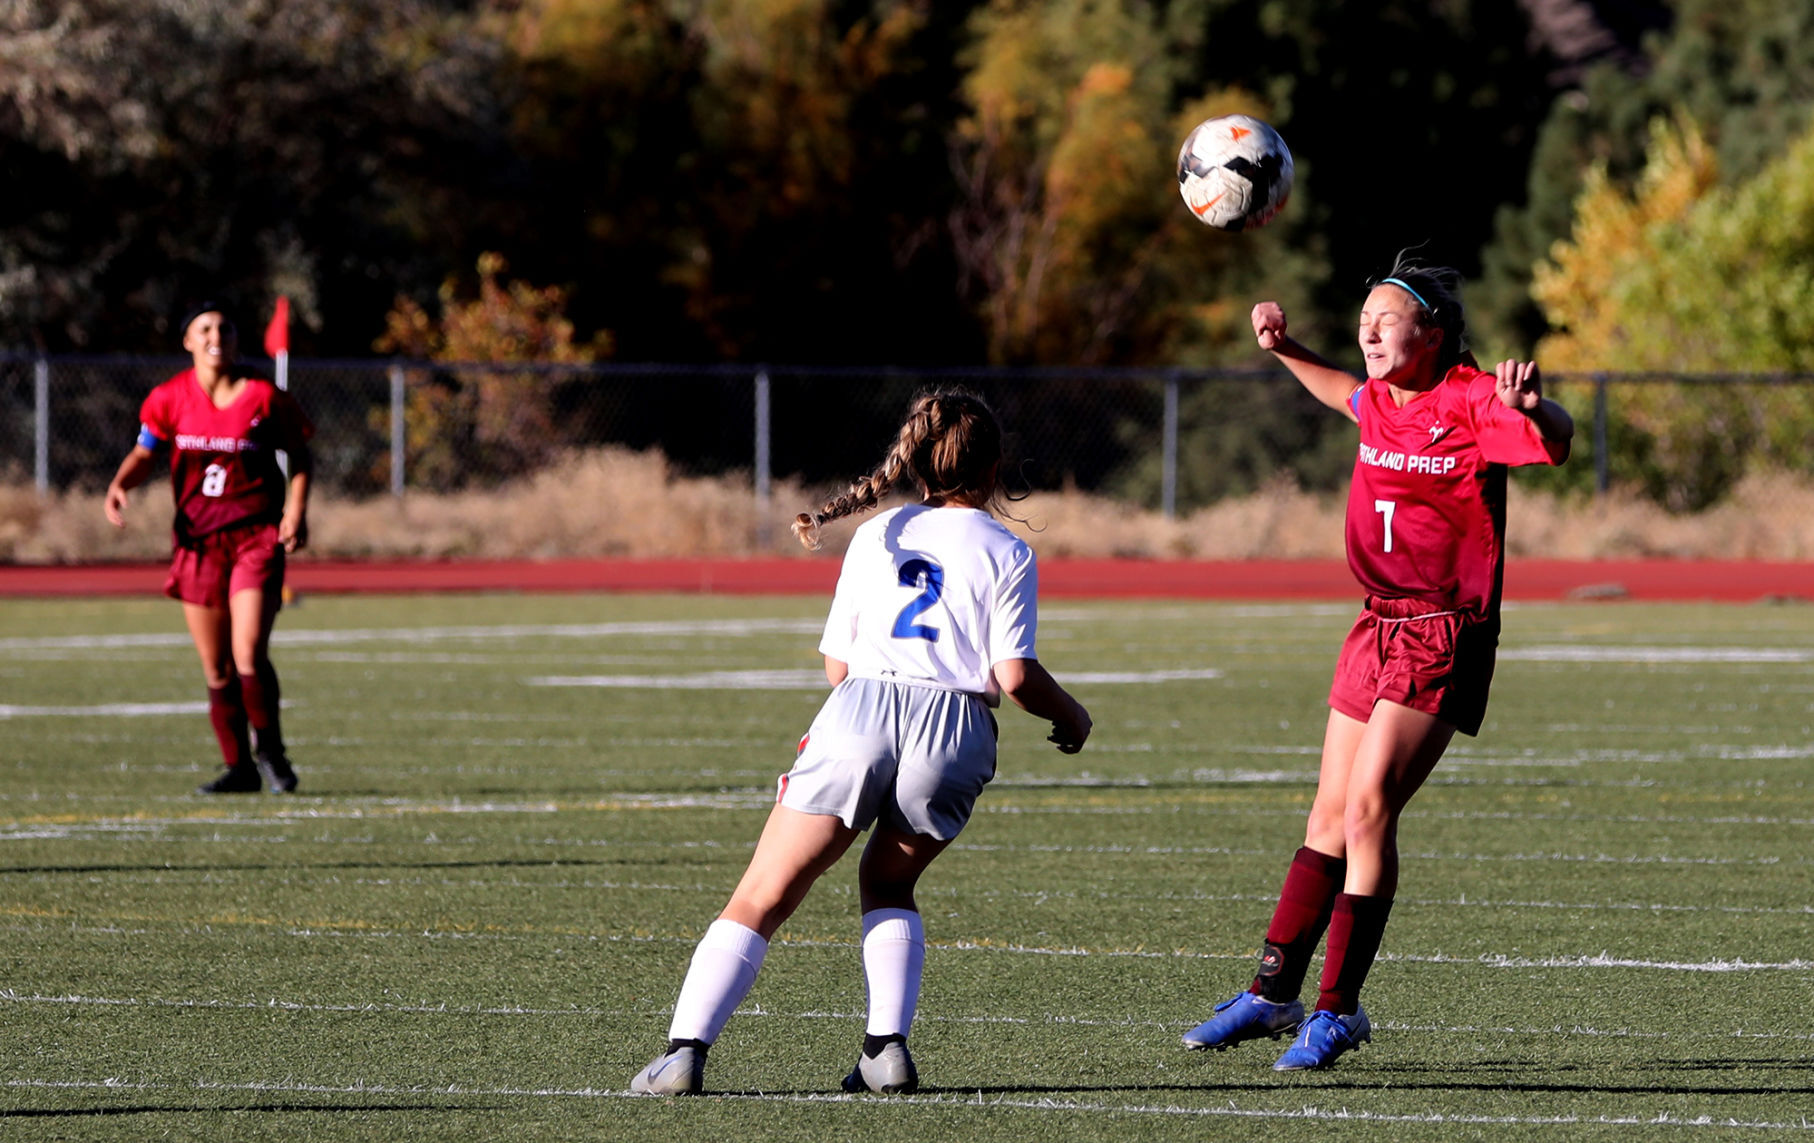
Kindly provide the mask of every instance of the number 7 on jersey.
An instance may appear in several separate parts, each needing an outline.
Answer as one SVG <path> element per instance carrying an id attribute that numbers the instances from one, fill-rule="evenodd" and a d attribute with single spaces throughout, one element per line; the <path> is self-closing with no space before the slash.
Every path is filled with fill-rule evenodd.
<path id="1" fill-rule="evenodd" d="M 1395 501 L 1384 499 L 1375 499 L 1374 504 L 1375 511 L 1383 516 L 1383 551 L 1389 553 L 1393 551 L 1393 540 L 1392 523 L 1396 506 Z"/>

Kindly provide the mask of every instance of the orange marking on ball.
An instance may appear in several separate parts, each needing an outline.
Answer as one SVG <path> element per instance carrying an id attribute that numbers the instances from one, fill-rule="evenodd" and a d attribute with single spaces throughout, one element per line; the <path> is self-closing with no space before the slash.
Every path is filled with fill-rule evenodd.
<path id="1" fill-rule="evenodd" d="M 1200 217 L 1213 207 L 1225 196 L 1226 192 L 1217 195 L 1200 206 L 1191 206 L 1191 209 Z"/>

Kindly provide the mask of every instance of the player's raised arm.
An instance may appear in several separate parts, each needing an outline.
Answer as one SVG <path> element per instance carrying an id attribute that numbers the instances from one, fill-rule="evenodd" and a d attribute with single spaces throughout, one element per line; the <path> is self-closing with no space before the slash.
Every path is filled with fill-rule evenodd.
<path id="1" fill-rule="evenodd" d="M 1574 420 L 1559 404 L 1542 396 L 1540 372 L 1536 363 L 1504 360 L 1496 366 L 1495 391 L 1501 402 L 1510 408 L 1523 413 L 1531 420 L 1546 443 L 1561 447 L 1558 455 L 1552 448 L 1552 453 L 1559 464 L 1568 454 L 1568 447 L 1574 434 Z"/>
<path id="2" fill-rule="evenodd" d="M 1362 383 L 1360 379 L 1332 364 L 1288 336 L 1285 312 L 1276 302 L 1267 301 L 1257 304 L 1252 311 L 1252 322 L 1259 347 L 1273 354 L 1319 402 L 1342 413 L 1351 420 L 1357 419 L 1347 400 Z"/>

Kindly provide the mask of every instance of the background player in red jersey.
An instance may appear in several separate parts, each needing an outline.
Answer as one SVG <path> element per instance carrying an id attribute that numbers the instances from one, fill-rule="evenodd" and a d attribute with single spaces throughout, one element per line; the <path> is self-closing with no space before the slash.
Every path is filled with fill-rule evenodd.
<path id="1" fill-rule="evenodd" d="M 1252 986 L 1182 1038 L 1192 1049 L 1223 1049 L 1248 1039 L 1298 1034 L 1274 1067 L 1282 1071 L 1324 1067 L 1371 1036 L 1357 995 L 1376 954 L 1398 884 L 1397 824 L 1404 807 L 1440 759 L 1455 732 L 1477 734 L 1484 714 L 1499 630 L 1507 465 L 1562 463 L 1568 453 L 1574 425 L 1564 409 L 1542 396 L 1536 364 L 1504 360 L 1492 374 L 1479 370 L 1464 345 L 1465 321 L 1453 271 L 1401 261 L 1372 288 L 1359 318 L 1366 380 L 1338 368 L 1287 337 L 1284 311 L 1272 301 L 1256 305 L 1251 318 L 1260 347 L 1273 353 L 1317 399 L 1359 424 L 1360 440 L 1345 522 L 1349 566 L 1366 593 L 1365 607 L 1342 647 L 1335 674 L 1316 797 L 1268 930 L 1262 962 Z M 1319 997 L 1307 1020 L 1298 995 L 1312 955 L 1326 928 L 1328 939 Z"/>
<path id="2" fill-rule="evenodd" d="M 281 601 L 285 556 L 306 544 L 312 426 L 288 393 L 236 366 L 237 330 L 220 306 L 206 302 L 185 316 L 179 328 L 194 365 L 155 388 L 141 406 L 141 433 L 105 492 L 105 515 L 115 526 L 123 526 L 129 491 L 151 474 L 156 448 L 170 445 L 175 511 L 172 566 L 164 592 L 183 603 L 186 622 L 200 656 L 209 693 L 210 720 L 220 744 L 227 770 L 198 790 L 205 794 L 256 792 L 267 784 L 273 793 L 294 792 L 298 781 L 284 749 L 279 716 L 279 682 L 268 653 L 270 636 Z M 287 454 L 289 476 L 279 467 L 278 450 Z"/>

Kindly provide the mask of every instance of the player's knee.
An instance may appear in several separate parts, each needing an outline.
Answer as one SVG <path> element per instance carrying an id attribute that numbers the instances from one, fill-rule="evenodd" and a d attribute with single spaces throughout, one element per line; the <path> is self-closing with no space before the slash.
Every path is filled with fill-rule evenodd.
<path id="1" fill-rule="evenodd" d="M 1393 813 L 1386 798 L 1378 792 L 1351 794 L 1342 819 L 1342 832 L 1350 847 L 1378 848 L 1391 836 L 1393 825 Z"/>

